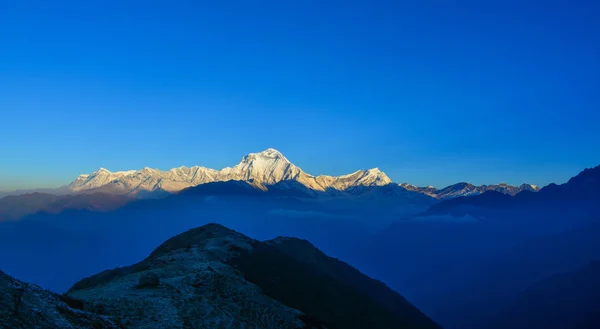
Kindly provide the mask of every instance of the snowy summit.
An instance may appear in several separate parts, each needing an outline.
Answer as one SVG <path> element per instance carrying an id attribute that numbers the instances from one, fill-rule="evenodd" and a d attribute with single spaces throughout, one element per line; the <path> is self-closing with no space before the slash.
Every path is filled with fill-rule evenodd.
<path id="1" fill-rule="evenodd" d="M 81 175 L 68 186 L 73 192 L 105 192 L 136 195 L 141 192 L 153 192 L 157 191 L 176 192 L 186 188 L 206 183 L 236 180 L 250 182 L 261 189 L 283 181 L 295 181 L 310 189 L 318 191 L 325 191 L 330 189 L 343 190 L 356 186 L 379 186 L 392 183 L 388 176 L 377 168 L 357 171 L 351 174 L 341 176 L 313 175 L 308 174 L 288 160 L 282 153 L 275 149 L 270 148 L 261 152 L 249 154 L 243 157 L 237 165 L 218 170 L 197 166 L 189 168 L 184 166 L 163 171 L 146 167 L 140 170 L 135 170 L 112 172 L 102 167 L 93 173 Z"/>

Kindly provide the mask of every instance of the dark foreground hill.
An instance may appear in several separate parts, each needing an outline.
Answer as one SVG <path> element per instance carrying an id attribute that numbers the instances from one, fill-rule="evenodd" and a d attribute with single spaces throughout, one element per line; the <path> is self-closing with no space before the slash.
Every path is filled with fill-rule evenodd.
<path id="1" fill-rule="evenodd" d="M 208 224 L 173 237 L 154 250 L 146 259 L 134 265 L 106 271 L 80 281 L 71 288 L 66 295 L 58 295 L 0 273 L 0 328 L 265 328 L 378 328 L 435 329 L 440 328 L 403 298 L 380 282 L 370 279 L 345 263 L 328 257 L 305 240 L 281 238 L 265 242 L 257 241 L 217 224 Z"/>

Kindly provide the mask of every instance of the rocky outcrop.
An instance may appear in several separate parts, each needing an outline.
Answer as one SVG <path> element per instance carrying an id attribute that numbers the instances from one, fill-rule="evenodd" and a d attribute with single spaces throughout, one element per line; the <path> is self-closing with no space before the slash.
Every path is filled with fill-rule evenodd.
<path id="1" fill-rule="evenodd" d="M 125 328 L 121 323 L 106 314 L 101 307 L 65 296 L 59 295 L 43 289 L 35 285 L 24 283 L 0 271 L 0 329 L 25 329 L 40 328 L 73 329 L 77 328 L 104 329 L 121 329 Z"/>
<path id="2" fill-rule="evenodd" d="M 131 266 L 104 272 L 81 281 L 68 292 L 68 296 L 103 305 L 110 314 L 123 320 L 127 328 L 304 328 L 304 323 L 300 318 L 303 314 L 263 294 L 259 287 L 247 281 L 242 273 L 225 262 L 240 252 L 251 250 L 256 241 L 216 224 L 211 224 L 182 234 L 170 239 L 160 246 L 146 259 L 141 262 Z"/>

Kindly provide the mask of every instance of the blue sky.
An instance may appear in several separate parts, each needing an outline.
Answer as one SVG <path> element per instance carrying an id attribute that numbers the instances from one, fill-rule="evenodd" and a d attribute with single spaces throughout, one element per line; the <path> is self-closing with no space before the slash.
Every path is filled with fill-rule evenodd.
<path id="1" fill-rule="evenodd" d="M 478 183 L 561 183 L 584 168 L 600 164 L 600 6 L 592 1 L 299 1 L 101 1 L 22 1 L 0 1 L 0 189 L 53 186 L 72 181 L 78 174 L 104 167 L 113 170 L 136 169 L 148 166 L 161 169 L 196 164 L 219 168 L 237 163 L 244 154 L 274 146 L 308 173 L 343 174 L 362 168 L 379 167 L 395 181 L 440 187 L 463 180 Z"/>

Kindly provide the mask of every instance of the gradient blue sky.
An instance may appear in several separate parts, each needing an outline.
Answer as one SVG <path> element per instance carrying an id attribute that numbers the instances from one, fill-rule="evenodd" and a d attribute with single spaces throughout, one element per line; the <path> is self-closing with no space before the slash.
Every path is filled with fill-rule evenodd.
<path id="1" fill-rule="evenodd" d="M 596 1 L 208 1 L 8 1 L 0 2 L 0 189 L 54 186 L 72 181 L 78 174 L 104 167 L 112 170 L 137 169 L 146 166 L 162 169 L 196 164 L 219 168 L 237 163 L 244 154 L 274 146 L 308 173 L 343 174 L 362 168 L 379 167 L 395 181 L 440 187 L 463 180 L 478 183 L 562 182 L 584 168 L 600 164 L 600 6 Z"/>

